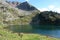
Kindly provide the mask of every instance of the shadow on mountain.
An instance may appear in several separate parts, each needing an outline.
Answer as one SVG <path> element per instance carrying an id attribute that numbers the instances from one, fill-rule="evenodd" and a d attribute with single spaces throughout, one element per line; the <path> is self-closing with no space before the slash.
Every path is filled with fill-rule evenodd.
<path id="1" fill-rule="evenodd" d="M 47 24 L 56 25 L 60 25 L 60 13 L 49 11 L 44 11 L 46 12 L 42 12 L 39 14 L 40 24 Z"/>
<path id="2" fill-rule="evenodd" d="M 31 24 L 33 28 L 37 28 L 45 30 L 49 29 L 47 30 L 56 29 L 60 29 L 60 14 L 56 12 L 48 11 L 43 11 L 45 12 L 41 12 L 41 13 L 36 15 L 36 16 L 32 18 L 32 20 L 30 24 Z"/>
<path id="3" fill-rule="evenodd" d="M 38 10 L 36 8 L 31 5 L 27 2 L 24 2 L 19 5 L 17 5 L 17 8 L 23 10 L 27 11 Z"/>

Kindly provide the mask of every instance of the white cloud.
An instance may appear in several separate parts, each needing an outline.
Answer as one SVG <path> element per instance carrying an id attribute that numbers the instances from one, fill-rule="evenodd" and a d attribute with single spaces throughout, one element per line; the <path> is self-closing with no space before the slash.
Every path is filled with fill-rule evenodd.
<path id="1" fill-rule="evenodd" d="M 48 6 L 49 10 L 52 10 L 56 7 L 54 5 L 50 5 Z"/>
<path id="2" fill-rule="evenodd" d="M 42 8 L 38 10 L 42 11 L 48 11 L 48 9 L 46 8 Z"/>
<path id="3" fill-rule="evenodd" d="M 55 8 L 54 11 L 58 12 L 59 14 L 60 12 L 60 8 Z"/>
<path id="4" fill-rule="evenodd" d="M 51 11 L 49 10 L 54 11 L 60 13 L 60 8 L 59 8 L 54 5 L 50 5 L 46 8 L 41 8 L 38 10 L 43 11 Z"/>

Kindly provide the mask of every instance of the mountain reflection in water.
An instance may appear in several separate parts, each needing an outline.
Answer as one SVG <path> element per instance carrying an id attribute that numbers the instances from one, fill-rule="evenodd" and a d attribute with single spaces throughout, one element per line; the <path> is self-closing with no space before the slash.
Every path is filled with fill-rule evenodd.
<path id="1" fill-rule="evenodd" d="M 60 38 L 60 26 L 50 25 L 12 25 L 6 28 L 8 28 L 8 29 L 14 32 L 18 32 L 31 33 L 38 34 L 47 35 L 53 37 Z"/>

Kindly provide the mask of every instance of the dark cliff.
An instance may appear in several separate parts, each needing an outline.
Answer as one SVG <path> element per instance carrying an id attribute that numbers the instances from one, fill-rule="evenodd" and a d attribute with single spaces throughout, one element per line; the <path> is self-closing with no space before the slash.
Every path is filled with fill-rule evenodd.
<path id="1" fill-rule="evenodd" d="M 34 17 L 32 19 L 33 25 L 35 21 L 35 25 L 36 23 L 41 24 L 46 24 L 59 25 L 60 23 L 60 13 L 55 12 L 51 11 L 46 11 L 42 12 Z M 34 20 L 35 18 L 36 20 Z M 36 19 L 36 18 L 37 18 L 38 19 Z"/>
<path id="2" fill-rule="evenodd" d="M 37 10 L 34 6 L 30 5 L 28 2 L 24 2 L 22 3 L 16 7 L 22 10 L 31 11 L 33 10 Z"/>

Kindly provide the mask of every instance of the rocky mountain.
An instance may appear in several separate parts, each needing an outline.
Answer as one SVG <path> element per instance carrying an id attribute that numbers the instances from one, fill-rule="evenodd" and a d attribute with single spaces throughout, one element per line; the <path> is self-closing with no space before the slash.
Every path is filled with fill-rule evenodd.
<path id="1" fill-rule="evenodd" d="M 60 13 L 55 12 L 51 11 L 46 11 L 42 12 L 39 12 L 41 13 L 32 18 L 33 20 L 32 19 L 32 24 L 35 24 L 36 23 L 40 25 L 40 24 L 47 25 L 60 25 Z M 34 20 L 35 18 L 36 20 Z M 37 18 L 38 19 L 36 19 L 36 18 Z"/>
<path id="2" fill-rule="evenodd" d="M 28 11 L 37 10 L 34 6 L 30 5 L 28 2 L 24 2 L 19 5 L 17 5 L 17 9 L 18 7 L 19 9 Z"/>
<path id="3" fill-rule="evenodd" d="M 2 24 L 9 24 L 10 25 L 10 24 L 14 24 L 14 25 L 29 24 L 31 21 L 33 16 L 34 17 L 38 13 L 39 15 L 40 11 L 38 10 L 35 7 L 27 3 L 27 2 L 25 2 L 18 5 L 15 7 L 10 4 L 8 2 L 5 1 L 0 1 L 0 23 L 2 23 Z M 24 8 L 23 10 L 22 8 Z M 22 7 L 25 6 L 25 7 Z M 13 3 L 13 4 L 15 4 Z M 26 7 L 28 7 L 26 8 Z M 19 7 L 20 7 L 20 8 Z"/>
<path id="4" fill-rule="evenodd" d="M 11 2 L 5 1 L 12 6 L 22 10 L 24 10 L 29 11 L 36 10 L 38 9 L 28 3 L 27 1 L 22 3 L 18 2 L 13 2 L 15 1 Z"/>
<path id="5" fill-rule="evenodd" d="M 34 12 L 39 12 L 39 10 L 33 6 L 31 5 L 27 2 L 19 3 L 21 2 L 6 2 L 9 4 L 13 7 L 18 8 L 21 14 L 28 15 L 29 15 Z"/>
<path id="6" fill-rule="evenodd" d="M 14 2 L 10 4 L 9 2 L 5 2 L 5 1 L 0 1 L 0 23 L 2 23 L 2 24 L 9 24 L 10 25 L 10 24 L 13 24 L 13 25 L 25 25 L 25 24 L 54 24 L 55 25 L 55 24 L 60 24 L 60 14 L 56 12 L 53 12 L 53 11 L 44 11 L 44 12 L 40 12 L 38 9 L 31 5 L 28 2 L 18 3 L 18 2 L 15 2 L 15 3 Z M 13 4 L 16 4 L 16 6 L 12 6 Z M 11 5 L 12 4 L 12 5 Z"/>
<path id="7" fill-rule="evenodd" d="M 21 3 L 19 2 L 14 2 L 16 1 L 9 2 L 11 1 L 6 1 L 7 3 L 13 7 L 15 7 Z"/>
<path id="8" fill-rule="evenodd" d="M 60 13 L 55 12 L 51 11 L 43 11 L 45 12 L 41 12 L 41 15 L 40 13 L 39 17 L 41 21 L 41 23 L 46 24 L 50 24 L 59 25 L 60 23 Z"/>

